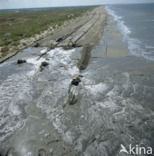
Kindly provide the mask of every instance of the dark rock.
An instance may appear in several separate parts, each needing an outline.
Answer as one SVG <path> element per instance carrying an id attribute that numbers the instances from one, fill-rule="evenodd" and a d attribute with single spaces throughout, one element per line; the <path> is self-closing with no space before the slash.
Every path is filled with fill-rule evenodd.
<path id="1" fill-rule="evenodd" d="M 49 65 L 49 63 L 44 61 L 44 62 L 41 63 L 40 67 L 40 71 L 44 71 L 42 70 Z"/>
<path id="2" fill-rule="evenodd" d="M 65 50 L 69 50 L 74 48 L 71 46 L 63 46 L 64 51 Z"/>
<path id="3" fill-rule="evenodd" d="M 39 47 L 39 43 L 35 43 L 34 46 L 35 47 Z"/>
<path id="4" fill-rule="evenodd" d="M 78 86 L 81 81 L 82 80 L 78 77 L 75 78 L 74 77 L 71 83 L 71 85 Z"/>
<path id="5" fill-rule="evenodd" d="M 73 48 L 76 48 L 77 46 L 74 42 L 72 45 Z"/>
<path id="6" fill-rule="evenodd" d="M 17 59 L 17 64 L 21 64 L 26 63 L 26 60 L 19 59 L 18 61 Z"/>
<path id="7" fill-rule="evenodd" d="M 57 39 L 56 42 L 60 42 L 64 39 L 61 37 Z"/>
<path id="8" fill-rule="evenodd" d="M 49 65 L 49 63 L 47 62 L 43 62 L 42 61 L 41 66 L 45 67 Z"/>

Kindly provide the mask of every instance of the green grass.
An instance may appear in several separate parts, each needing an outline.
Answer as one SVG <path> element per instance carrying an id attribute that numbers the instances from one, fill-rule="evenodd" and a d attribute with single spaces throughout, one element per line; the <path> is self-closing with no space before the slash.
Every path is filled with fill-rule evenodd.
<path id="1" fill-rule="evenodd" d="M 78 7 L 76 8 L 60 8 L 52 9 L 32 10 L 20 10 L 19 12 L 11 11 L 0 11 L 0 46 L 5 47 L 7 47 L 11 45 L 17 45 L 20 39 L 30 37 L 41 32 L 45 30 L 51 25 L 54 29 L 56 25 L 60 26 L 61 25 L 67 20 L 80 16 L 89 9 L 91 9 L 94 7 Z"/>

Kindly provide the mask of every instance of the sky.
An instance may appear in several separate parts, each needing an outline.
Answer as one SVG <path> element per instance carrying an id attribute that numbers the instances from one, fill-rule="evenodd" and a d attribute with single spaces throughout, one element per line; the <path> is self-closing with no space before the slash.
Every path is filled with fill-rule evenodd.
<path id="1" fill-rule="evenodd" d="M 4 9 L 19 8 L 32 8 L 43 7 L 47 7 L 64 6 L 74 6 L 87 5 L 91 5 L 106 4 L 110 4 L 127 3 L 148 3 L 153 2 L 154 4 L 154 0 L 0 0 L 0 9 Z"/>

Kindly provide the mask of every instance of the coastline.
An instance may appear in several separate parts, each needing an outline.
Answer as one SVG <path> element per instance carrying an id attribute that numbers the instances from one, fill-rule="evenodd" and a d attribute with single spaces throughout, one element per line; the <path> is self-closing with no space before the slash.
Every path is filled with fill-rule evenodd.
<path id="1" fill-rule="evenodd" d="M 48 36 L 51 36 L 56 40 L 59 36 L 57 36 L 58 32 L 64 29 L 69 25 L 74 25 L 72 24 L 77 23 L 90 12 L 92 11 L 87 10 L 89 11 L 87 11 L 81 15 L 72 19 L 64 21 L 65 22 L 61 25 L 60 26 L 56 25 L 55 24 L 54 28 L 51 26 L 47 27 L 49 28 L 45 30 L 44 31 L 39 33 L 40 34 L 36 34 L 33 36 L 28 38 L 24 38 L 20 40 L 19 41 L 18 45 L 14 46 L 9 46 L 9 50 L 7 55 L 2 57 L 2 53 L 1 51 L 3 47 L 0 47 L 0 64 L 4 62 L 10 58 L 16 55 L 16 54 L 29 47 L 32 47 L 36 45 L 42 40 L 44 40 L 48 38 Z M 51 41 L 49 45 L 48 43 L 48 47 L 51 47 Z M 57 38 L 54 38 L 53 36 L 56 36 Z"/>
<path id="2" fill-rule="evenodd" d="M 64 105 L 69 106 L 66 102 L 66 98 L 68 98 L 68 88 L 73 78 L 83 73 L 81 72 L 78 66 L 78 62 L 82 67 L 82 63 L 86 65 L 84 69 L 87 67 L 90 60 L 87 61 L 87 55 L 82 56 L 82 49 L 89 47 L 84 52 L 90 54 L 92 49 L 95 47 L 102 35 L 104 27 L 106 23 L 106 14 L 103 7 L 99 7 L 72 22 L 60 29 L 54 32 L 54 34 L 38 42 L 40 46 L 35 48 L 29 47 L 30 50 L 26 49 L 23 50 L 16 55 L 0 65 L 0 87 L 4 96 L 1 96 L 0 103 L 1 107 L 8 112 L 8 120 L 3 119 L 4 125 L 2 132 L 10 123 L 13 130 L 6 133 L 0 138 L 1 145 L 0 152 L 5 153 L 9 146 L 16 148 L 20 153 L 20 145 L 25 148 L 23 145 L 33 147 L 29 139 L 29 138 L 34 137 L 36 145 L 48 141 L 48 145 L 43 145 L 44 149 L 48 150 L 53 142 L 49 142 L 55 138 L 60 138 L 59 141 L 55 142 L 56 146 L 53 147 L 57 156 L 68 151 L 68 155 L 73 156 L 75 152 L 75 148 L 70 151 L 70 146 L 66 143 L 68 138 L 65 134 L 60 133 L 61 125 L 57 123 L 59 117 L 59 113 L 66 110 Z M 51 89 L 48 93 L 54 92 L 54 95 L 48 95 L 54 105 L 48 105 L 48 102 L 42 103 L 37 102 L 38 98 L 42 98 L 42 90 Z M 54 49 L 51 49 L 51 42 L 54 42 L 57 38 L 62 36 L 66 38 L 64 40 L 54 47 Z M 43 71 L 39 70 L 43 61 L 48 62 L 48 64 Z M 49 134 L 48 139 L 41 134 L 40 131 L 44 131 L 45 129 Z M 74 47 L 69 44 L 71 38 L 77 46 L 79 45 L 83 48 Z M 17 59 L 23 59 L 27 62 L 23 64 L 17 64 Z M 56 110 L 52 112 L 46 112 L 46 108 L 49 110 Z M 55 113 L 47 116 L 46 113 Z M 48 108 L 48 106 L 54 107 L 56 108 Z M 15 123 L 13 118 L 17 118 Z M 32 149 L 33 153 L 37 149 Z M 60 104 L 57 105 L 57 99 Z M 60 148 L 57 150 L 57 144 Z M 29 128 L 29 132 L 25 130 Z M 26 144 L 28 140 L 30 144 Z M 46 106 L 41 105 L 46 103 Z M 54 134 L 49 133 L 54 131 Z M 60 47 L 67 47 L 65 49 Z M 43 142 L 39 139 L 42 138 Z M 19 141 L 22 140 L 23 144 Z M 32 128 L 35 131 L 31 131 Z M 39 146 L 35 147 L 39 149 Z M 63 147 L 65 147 L 65 151 L 64 151 Z M 79 61 L 83 59 L 83 61 Z"/>
<path id="3" fill-rule="evenodd" d="M 96 51 L 100 51 L 100 57 L 107 58 L 118 58 L 122 57 L 129 56 L 131 55 L 128 49 L 127 45 L 123 40 L 123 36 L 121 32 L 117 29 L 116 24 L 117 24 L 116 22 L 110 14 L 108 14 L 108 18 L 107 23 L 105 27 L 103 35 L 99 42 L 100 42 L 96 47 L 95 49 Z M 103 49 L 103 53 L 102 51 Z"/>
<path id="4" fill-rule="evenodd" d="M 20 44 L 18 46 L 10 48 L 11 53 L 4 57 L 0 59 L 0 63 L 4 62 L 21 51 L 29 47 L 35 47 L 35 43 L 38 47 L 48 47 L 48 49 L 54 48 L 58 46 L 61 47 L 71 48 L 72 45 L 69 44 L 73 42 L 78 46 L 84 47 L 85 45 L 90 44 L 90 46 L 94 47 L 98 42 L 103 32 L 105 21 L 106 16 L 104 11 L 102 10 L 105 10 L 97 7 L 97 10 L 95 7 L 93 10 L 85 12 L 82 16 L 76 18 L 65 22 L 63 25 L 54 29 L 50 27 L 46 30 L 40 34 L 36 34 L 35 37 L 33 37 L 25 39 L 20 40 Z M 56 42 L 57 38 L 66 38 L 60 44 Z M 93 35 L 94 37 L 92 38 L 89 36 Z M 70 42 L 70 38 L 71 38 L 71 42 Z M 67 37 L 67 38 L 64 37 L 68 36 Z M 94 15 L 96 14 L 97 16 Z M 78 36 L 77 38 L 75 37 Z"/>
<path id="5" fill-rule="evenodd" d="M 48 28 L 50 29 L 48 29 L 43 32 L 39 34 L 37 34 L 33 37 L 23 39 L 19 41 L 21 43 L 19 44 L 15 47 L 15 46 L 10 47 L 9 51 L 13 51 L 11 52 L 7 55 L 2 58 L 0 58 L 0 64 L 4 62 L 14 56 L 18 53 L 27 48 L 34 45 L 36 43 L 43 38 L 49 35 L 54 31 L 56 31 L 50 27 Z"/>
<path id="6" fill-rule="evenodd" d="M 97 136 L 96 141 L 92 143 L 87 147 L 85 151 L 86 155 L 99 155 L 101 153 L 102 155 L 109 154 L 119 156 L 120 144 L 126 145 L 124 146 L 128 148 L 130 144 L 136 144 L 138 145 L 143 144 L 152 148 L 154 144 L 153 133 L 153 126 L 154 108 L 153 104 L 154 96 L 153 98 L 154 88 L 154 62 L 141 57 L 136 56 L 131 54 L 128 49 L 127 44 L 123 42 L 123 38 L 122 33 L 117 30 L 116 23 L 113 19 L 113 17 L 109 17 L 107 23 L 104 33 L 100 42 L 96 48 L 92 50 L 91 55 L 91 60 L 86 70 L 82 73 L 86 80 L 91 84 L 87 88 L 87 92 L 90 91 L 89 96 L 86 97 L 88 102 L 84 102 L 85 107 L 89 107 L 90 114 L 93 121 L 91 121 L 95 130 L 97 129 Z M 86 131 L 91 132 L 91 135 L 96 135 L 95 132 L 92 132 L 87 127 Z M 94 105 L 89 104 L 88 98 L 90 98 Z M 102 122 L 104 124 L 100 126 Z M 99 154 L 95 154 L 98 152 Z"/>
<path id="7" fill-rule="evenodd" d="M 80 18 L 78 23 L 64 27 L 52 36 L 49 36 L 39 42 L 42 49 L 37 48 L 32 50 L 27 54 L 27 49 L 18 54 L 7 62 L 4 66 L 0 66 L 2 72 L 0 76 L 2 78 L 1 91 L 1 104 L 6 110 L 9 124 L 15 127 L 8 138 L 4 136 L 4 140 L 1 145 L 0 150 L 5 153 L 11 147 L 22 153 L 21 155 L 26 155 L 26 152 L 37 153 L 41 148 L 44 153 L 57 156 L 63 155 L 70 156 L 80 155 L 83 156 L 91 156 L 110 155 L 119 156 L 120 145 L 123 144 L 127 147 L 131 144 L 144 144 L 148 146 L 153 145 L 154 141 L 152 136 L 153 132 L 154 107 L 153 104 L 154 99 L 153 95 L 154 91 L 154 63 L 143 58 L 134 56 L 130 54 L 126 45 L 122 40 L 122 34 L 116 28 L 116 24 L 112 17 L 108 14 L 107 22 L 105 16 L 101 16 L 101 20 L 94 24 L 103 10 L 99 8 L 94 19 L 87 21 L 87 18 Z M 39 57 L 42 52 L 51 45 L 51 41 L 54 41 L 58 37 L 66 34 L 70 34 L 76 27 L 82 25 L 81 30 L 80 28 L 72 34 L 71 40 L 78 40 L 77 44 L 83 48 L 68 46 L 70 36 L 63 41 L 54 49 L 50 49 L 46 55 Z M 27 60 L 26 64 L 17 65 L 16 60 L 22 58 Z M 72 86 L 72 79 L 79 78 L 81 82 L 76 86 Z M 41 63 L 45 61 L 49 64 L 40 72 Z M 74 104 L 68 103 L 70 97 L 76 100 Z M 67 47 L 66 50 L 58 46 Z M 90 14 L 89 18 L 93 17 L 93 14 Z M 101 30 L 100 32 L 95 30 Z"/>
<path id="8" fill-rule="evenodd" d="M 126 58 L 130 58 L 130 62 L 129 68 L 131 68 L 135 70 L 140 70 L 140 73 L 148 73 L 152 75 L 153 73 L 152 66 L 153 68 L 154 63 L 152 60 L 145 58 L 141 56 L 136 55 L 129 51 L 128 45 L 124 40 L 123 38 L 125 37 L 123 33 L 117 28 L 117 22 L 119 21 L 115 21 L 115 17 L 107 11 L 109 15 L 108 16 L 108 22 L 105 28 L 104 33 L 101 40 L 99 41 L 102 43 L 103 47 L 100 47 L 100 48 L 104 49 L 102 57 L 105 58 L 109 58 L 113 59 L 115 58 L 120 59 L 120 58 L 124 59 Z M 135 62 L 131 61 L 131 59 L 133 60 L 134 58 Z M 100 50 L 99 48 L 99 44 L 98 45 L 98 51 Z M 136 72 L 134 71 L 133 71 L 134 73 Z M 105 48 L 103 48 L 104 46 Z M 149 70 L 148 68 L 149 66 Z M 96 50 L 97 52 L 97 49 Z M 147 70 L 144 70 L 145 69 Z"/>

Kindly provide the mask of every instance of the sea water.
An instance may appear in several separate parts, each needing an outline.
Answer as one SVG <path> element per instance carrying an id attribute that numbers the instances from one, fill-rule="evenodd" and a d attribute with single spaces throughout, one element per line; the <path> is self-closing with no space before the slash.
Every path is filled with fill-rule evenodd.
<path id="1" fill-rule="evenodd" d="M 122 32 L 123 36 L 123 40 L 128 44 L 128 48 L 131 54 L 135 54 L 134 55 L 143 57 L 150 60 L 154 61 L 154 3 L 150 3 L 152 4 L 137 4 L 117 5 L 110 5 L 106 6 L 106 8 L 109 14 L 111 14 L 114 18 L 115 21 L 117 21 L 117 25 L 118 29 Z"/>

